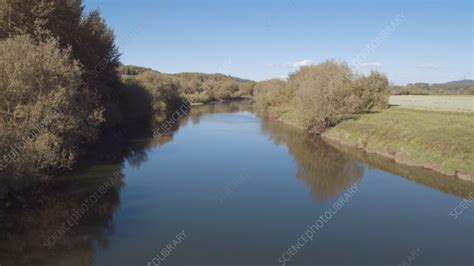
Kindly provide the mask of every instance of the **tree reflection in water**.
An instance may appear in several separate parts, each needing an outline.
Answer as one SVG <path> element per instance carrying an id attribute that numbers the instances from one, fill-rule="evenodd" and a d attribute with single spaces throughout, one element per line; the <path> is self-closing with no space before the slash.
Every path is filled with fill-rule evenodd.
<path id="1" fill-rule="evenodd" d="M 297 165 L 297 169 L 296 177 L 309 186 L 313 199 L 320 201 L 325 201 L 335 197 L 340 193 L 344 191 L 354 183 L 361 180 L 365 169 L 356 160 L 327 144 L 318 137 L 310 136 L 299 129 L 274 120 L 262 118 L 261 125 L 263 133 L 269 136 L 276 145 L 283 145 L 287 146 L 289 153 L 294 159 Z M 202 115 L 220 113 L 252 112 L 256 111 L 253 105 L 248 102 L 231 102 L 224 104 L 214 104 L 197 107 L 192 109 L 189 115 L 181 120 L 181 125 L 186 124 L 190 119 L 194 124 L 198 124 Z"/>
<path id="2" fill-rule="evenodd" d="M 11 180 L 1 180 L 0 189 L 0 265 L 93 265 L 94 246 L 100 246 L 106 248 L 108 244 L 108 237 L 113 231 L 113 214 L 120 205 L 120 192 L 124 185 L 122 169 L 124 161 L 137 168 L 148 159 L 146 149 L 158 145 L 162 145 L 172 139 L 164 138 L 158 141 L 151 139 L 144 141 L 132 141 L 122 148 L 124 152 L 119 162 L 111 163 L 103 163 L 69 175 L 55 178 L 50 183 L 29 184 L 25 182 L 21 184 L 15 183 Z M 96 203 L 89 204 L 90 208 L 79 218 L 78 223 L 67 227 L 68 229 L 56 242 L 52 236 L 57 230 L 64 229 L 64 224 L 72 217 L 74 210 L 78 210 L 93 194 L 98 192 L 100 187 L 117 175 L 121 178 L 103 193 Z M 150 134 L 146 132 L 140 132 L 140 138 Z"/>
<path id="3" fill-rule="evenodd" d="M 355 160 L 327 144 L 318 137 L 309 136 L 299 129 L 274 120 L 262 119 L 262 131 L 271 138 L 276 145 L 286 145 L 289 153 L 294 159 L 297 165 L 296 177 L 309 186 L 311 195 L 316 201 L 325 201 L 335 197 L 340 193 L 344 191 L 354 183 L 361 180 L 365 169 Z"/>
<path id="4" fill-rule="evenodd" d="M 324 201 L 335 197 L 340 193 L 344 191 L 355 182 L 361 180 L 364 170 L 362 166 L 349 156 L 339 151 L 326 143 L 318 137 L 310 136 L 299 129 L 274 120 L 262 118 L 261 125 L 263 133 L 269 136 L 276 145 L 283 145 L 287 146 L 289 152 L 296 162 L 298 170 L 296 174 L 297 178 L 301 180 L 309 186 L 313 198 L 318 201 Z M 201 106 L 193 108 L 188 116 L 180 120 L 180 125 L 185 125 L 190 121 L 194 124 L 199 124 L 201 116 L 210 114 L 221 113 L 254 112 L 256 111 L 253 105 L 249 102 L 231 102 L 223 104 L 213 104 Z"/>
<path id="5" fill-rule="evenodd" d="M 93 242 L 105 247 L 108 245 L 106 232 L 113 229 L 112 217 L 114 212 L 120 204 L 120 192 L 124 182 L 115 183 L 113 187 L 109 188 L 104 194 L 80 219 L 77 225 L 72 226 L 55 244 L 48 247 L 47 242 L 55 231 L 62 228 L 64 224 L 73 214 L 73 210 L 77 209 L 93 194 L 98 191 L 99 187 L 117 172 L 121 173 L 121 164 L 107 166 L 97 167 L 92 170 L 88 170 L 86 174 L 78 174 L 67 177 L 59 177 L 54 183 L 31 186 L 15 192 L 11 191 L 2 195 L 0 206 L 0 260 L 3 265 L 92 265 L 93 255 Z"/>

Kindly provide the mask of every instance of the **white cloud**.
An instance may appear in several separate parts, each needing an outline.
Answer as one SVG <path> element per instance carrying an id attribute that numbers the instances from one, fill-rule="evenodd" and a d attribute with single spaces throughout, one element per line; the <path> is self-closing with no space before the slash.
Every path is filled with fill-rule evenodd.
<path id="1" fill-rule="evenodd" d="M 378 62 L 365 62 L 367 63 L 362 63 L 361 62 L 360 67 L 370 67 L 375 68 L 382 67 L 383 65 L 382 63 Z"/>
<path id="2" fill-rule="evenodd" d="M 415 66 L 418 68 L 425 69 L 439 69 L 444 67 L 438 64 L 424 63 L 423 64 L 419 64 Z"/>
<path id="3" fill-rule="evenodd" d="M 292 67 L 297 68 L 311 65 L 314 63 L 311 60 L 307 59 L 297 62 L 293 63 L 292 66 Z"/>
<path id="4" fill-rule="evenodd" d="M 313 64 L 313 61 L 309 60 L 310 59 L 306 59 L 304 60 L 292 63 L 283 63 L 271 64 L 267 64 L 268 67 L 288 68 L 299 68 L 304 66 L 308 66 Z"/>

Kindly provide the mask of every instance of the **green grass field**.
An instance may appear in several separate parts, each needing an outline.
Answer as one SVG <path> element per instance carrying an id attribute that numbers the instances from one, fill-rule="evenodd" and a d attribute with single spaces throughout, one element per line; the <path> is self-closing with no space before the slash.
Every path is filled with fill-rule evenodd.
<path id="1" fill-rule="evenodd" d="M 354 119 L 344 121 L 326 132 L 324 136 L 343 144 L 362 148 L 369 152 L 380 154 L 387 157 L 393 158 L 398 162 L 410 165 L 429 168 L 447 175 L 455 175 L 466 180 L 474 181 L 474 113 L 446 112 L 438 112 L 400 108 L 391 108 L 379 113 L 362 115 Z"/>
<path id="2" fill-rule="evenodd" d="M 437 111 L 444 111 L 467 112 L 474 112 L 474 96 L 470 96 L 466 95 L 462 96 L 446 96 L 426 95 L 428 96 L 420 95 L 395 95 L 390 97 L 390 105 L 393 105 L 408 108 L 424 109 L 428 110 Z"/>

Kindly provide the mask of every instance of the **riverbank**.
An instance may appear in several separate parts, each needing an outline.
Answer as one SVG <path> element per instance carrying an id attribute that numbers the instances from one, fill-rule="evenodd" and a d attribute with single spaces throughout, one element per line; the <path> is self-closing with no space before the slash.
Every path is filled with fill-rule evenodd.
<path id="1" fill-rule="evenodd" d="M 447 176 L 453 176 L 466 181 L 474 182 L 474 151 L 472 147 L 474 147 L 474 113 L 458 112 L 440 112 L 394 107 L 376 113 L 364 114 L 342 122 L 324 132 L 321 137 L 333 145 L 338 144 L 357 148 L 367 152 L 393 160 L 398 163 L 432 170 Z M 294 110 L 290 108 L 271 108 L 266 112 L 269 117 L 299 128 L 304 129 L 299 123 Z"/>
<path id="2" fill-rule="evenodd" d="M 344 121 L 324 133 L 322 137 L 345 145 L 360 148 L 370 153 L 374 153 L 394 160 L 398 163 L 430 169 L 445 175 L 454 176 L 464 180 L 474 182 L 474 153 L 473 149 L 474 145 L 473 131 L 474 127 L 474 113 L 437 112 L 395 108 L 391 108 L 378 113 L 368 114 Z"/>

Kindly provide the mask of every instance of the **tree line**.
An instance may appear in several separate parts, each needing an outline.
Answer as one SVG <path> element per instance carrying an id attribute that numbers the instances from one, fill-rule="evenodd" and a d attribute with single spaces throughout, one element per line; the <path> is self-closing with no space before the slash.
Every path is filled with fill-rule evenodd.
<path id="1" fill-rule="evenodd" d="M 119 68 L 122 75 L 129 78 L 135 78 L 139 80 L 143 80 L 143 76 L 155 76 L 162 80 L 166 80 L 174 86 L 179 93 L 181 97 L 192 103 L 207 103 L 215 101 L 238 99 L 251 97 L 255 83 L 254 81 L 242 79 L 222 74 L 188 73 L 166 74 L 147 68 L 128 65 L 124 65 Z"/>
<path id="2" fill-rule="evenodd" d="M 432 84 L 419 82 L 417 83 L 410 83 L 404 86 L 391 86 L 391 93 L 395 95 L 474 95 L 474 80 L 459 80 L 461 81 L 456 81 L 445 83 Z"/>

